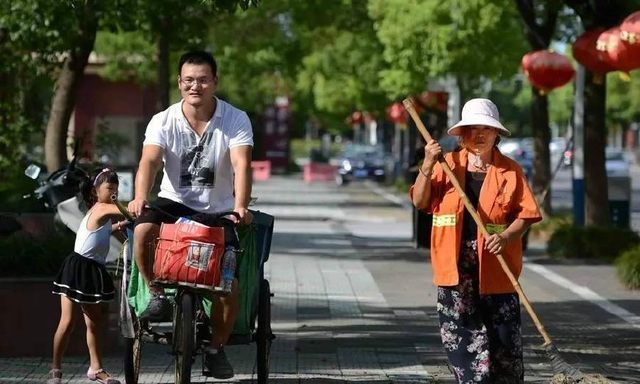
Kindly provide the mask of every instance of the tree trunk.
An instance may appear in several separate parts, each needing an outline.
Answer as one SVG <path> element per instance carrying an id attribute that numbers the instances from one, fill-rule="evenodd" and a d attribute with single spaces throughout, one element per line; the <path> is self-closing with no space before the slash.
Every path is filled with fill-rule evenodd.
<path id="1" fill-rule="evenodd" d="M 532 131 L 534 139 L 534 155 L 532 185 L 534 194 L 539 195 L 544 190 L 545 186 L 551 183 L 550 150 L 549 152 L 550 136 L 547 96 L 541 94 L 532 87 L 533 99 L 532 97 L 531 113 Z M 533 50 L 546 49 L 549 45 L 556 26 L 556 21 L 562 4 L 558 2 L 545 2 L 545 7 L 540 7 L 540 3 L 533 0 L 516 0 L 515 2 L 524 25 L 524 33 Z M 547 193 L 544 201 L 539 202 L 543 215 L 548 216 L 552 214 L 551 193 Z"/>
<path id="2" fill-rule="evenodd" d="M 70 69 L 72 58 L 68 57 L 64 62 L 63 66 L 57 78 L 50 112 L 46 128 L 45 145 L 45 158 L 48 171 L 52 172 L 62 167 L 67 162 L 66 149 L 66 141 L 69 122 L 74 106 L 78 85 L 81 75 Z"/>
<path id="3" fill-rule="evenodd" d="M 533 164 L 532 188 L 535 195 L 538 196 L 543 192 L 547 184 L 551 182 L 550 152 L 549 148 L 550 138 L 550 134 L 548 108 L 548 100 L 547 96 L 542 94 L 536 89 L 532 87 L 532 101 L 531 110 L 532 132 L 534 140 L 534 150 L 535 154 Z M 544 216 L 552 215 L 551 196 L 550 191 L 546 195 L 544 201 L 539 201 L 540 207 Z"/>
<path id="4" fill-rule="evenodd" d="M 47 123 L 45 141 L 45 159 L 48 171 L 52 172 L 60 168 L 67 162 L 66 155 L 66 139 L 70 117 L 75 106 L 77 91 L 90 55 L 93 49 L 96 36 L 98 20 L 96 14 L 95 1 L 87 0 L 83 9 L 79 10 L 77 14 L 79 27 L 77 40 L 72 43 L 72 47 L 64 61 L 56 80 L 49 118 Z"/>
<path id="5" fill-rule="evenodd" d="M 158 93 L 157 110 L 160 111 L 164 110 L 169 107 L 170 99 L 170 79 L 169 81 L 170 66 L 169 62 L 170 48 L 169 23 L 165 17 L 162 22 L 164 25 L 159 35 L 158 42 L 157 58 L 158 64 L 157 80 L 158 84 Z"/>
<path id="6" fill-rule="evenodd" d="M 588 70 L 586 74 L 584 94 L 584 130 L 585 134 L 584 143 L 585 154 L 584 159 L 585 212 L 585 225 L 609 225 L 609 218 L 607 179 L 605 165 L 606 132 L 605 117 L 606 85 L 606 77 L 602 76 L 602 80 L 594 82 L 594 74 Z"/>

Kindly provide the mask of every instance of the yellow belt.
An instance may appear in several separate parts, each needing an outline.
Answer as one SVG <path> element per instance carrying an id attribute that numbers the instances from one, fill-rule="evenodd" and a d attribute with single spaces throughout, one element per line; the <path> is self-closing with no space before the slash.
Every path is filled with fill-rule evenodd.
<path id="1" fill-rule="evenodd" d="M 492 224 L 490 223 L 485 225 L 486 229 L 489 234 L 497 234 L 501 233 L 507 228 L 507 224 Z"/>

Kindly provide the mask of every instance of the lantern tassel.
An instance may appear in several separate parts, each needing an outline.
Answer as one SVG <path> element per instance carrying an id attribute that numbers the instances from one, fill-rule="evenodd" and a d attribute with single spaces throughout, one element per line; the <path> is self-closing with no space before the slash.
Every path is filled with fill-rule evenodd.
<path id="1" fill-rule="evenodd" d="M 620 71 L 619 73 L 618 71 L 618 75 L 621 80 L 625 82 L 629 82 L 631 81 L 631 77 L 629 73 L 629 72 L 624 71 Z"/>

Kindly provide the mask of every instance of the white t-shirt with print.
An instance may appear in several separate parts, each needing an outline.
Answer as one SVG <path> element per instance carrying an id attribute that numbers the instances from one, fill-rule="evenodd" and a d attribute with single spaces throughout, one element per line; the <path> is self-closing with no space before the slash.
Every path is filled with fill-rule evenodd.
<path id="1" fill-rule="evenodd" d="M 233 170 L 230 158 L 230 148 L 247 145 L 253 147 L 253 136 L 251 123 L 246 113 L 217 98 L 217 107 L 202 136 L 198 136 L 190 126 L 182 111 L 182 101 L 153 116 L 147 127 L 143 145 L 156 145 L 164 149 L 164 172 L 158 196 L 181 203 L 197 211 L 210 213 L 226 211 L 234 208 Z"/>

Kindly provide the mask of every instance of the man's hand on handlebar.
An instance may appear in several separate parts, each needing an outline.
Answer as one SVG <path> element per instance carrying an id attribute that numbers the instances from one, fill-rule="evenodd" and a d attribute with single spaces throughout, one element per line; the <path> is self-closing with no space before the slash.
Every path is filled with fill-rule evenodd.
<path id="1" fill-rule="evenodd" d="M 247 225 L 251 223 L 253 220 L 253 214 L 246 208 L 235 208 L 234 211 L 238 214 L 240 218 L 239 220 L 239 224 L 243 225 Z M 231 218 L 233 219 L 236 223 L 238 219 L 234 217 Z"/>
<path id="2" fill-rule="evenodd" d="M 148 204 L 148 202 L 144 199 L 139 198 L 135 198 L 135 199 L 129 202 L 127 210 L 136 218 L 140 216 Z"/>

